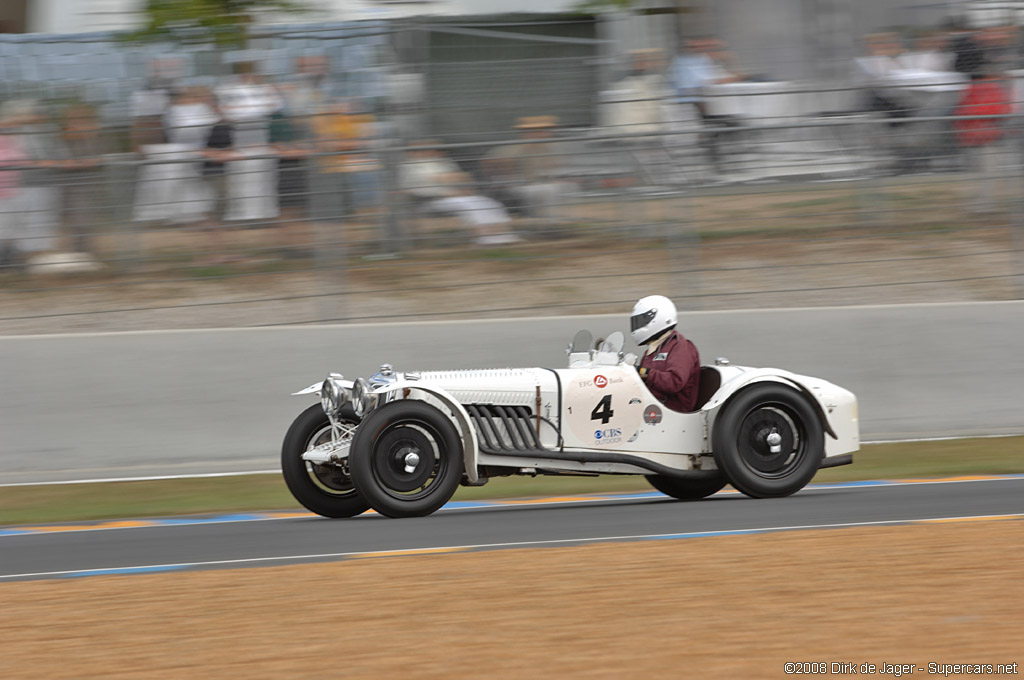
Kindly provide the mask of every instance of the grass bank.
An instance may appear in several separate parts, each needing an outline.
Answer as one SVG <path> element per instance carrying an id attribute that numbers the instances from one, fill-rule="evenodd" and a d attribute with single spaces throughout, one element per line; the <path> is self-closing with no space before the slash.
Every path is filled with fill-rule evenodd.
<path id="1" fill-rule="evenodd" d="M 101 519 L 299 508 L 278 475 L 252 475 L 232 477 L 0 488 L 0 525 L 58 522 Z M 866 445 L 855 457 L 854 465 L 820 471 L 814 481 L 819 482 L 1010 473 L 1024 473 L 1024 437 L 1008 437 L 963 440 Z M 456 499 L 464 500 L 644 490 L 651 489 L 642 477 L 625 476 L 585 477 L 533 477 L 496 478 L 483 487 L 459 488 Z"/>

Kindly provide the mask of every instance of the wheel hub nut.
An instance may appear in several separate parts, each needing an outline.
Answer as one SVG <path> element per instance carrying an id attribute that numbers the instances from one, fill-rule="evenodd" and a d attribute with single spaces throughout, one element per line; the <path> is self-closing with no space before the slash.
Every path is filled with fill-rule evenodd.
<path id="1" fill-rule="evenodd" d="M 409 452 L 404 456 L 405 473 L 413 473 L 416 469 L 420 461 L 420 456 L 415 452 Z"/>
<path id="2" fill-rule="evenodd" d="M 773 454 L 777 454 L 781 452 L 782 436 L 777 431 L 773 430 L 766 438 L 766 443 L 768 444 L 770 452 Z"/>

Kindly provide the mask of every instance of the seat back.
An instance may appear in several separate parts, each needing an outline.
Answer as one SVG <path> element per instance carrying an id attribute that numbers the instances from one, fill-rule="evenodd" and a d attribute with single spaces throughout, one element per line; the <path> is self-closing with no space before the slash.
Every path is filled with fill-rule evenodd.
<path id="1" fill-rule="evenodd" d="M 709 366 L 703 366 L 700 370 L 698 386 L 698 393 L 695 407 L 695 411 L 699 411 L 710 399 L 721 386 L 721 376 L 716 368 Z"/>

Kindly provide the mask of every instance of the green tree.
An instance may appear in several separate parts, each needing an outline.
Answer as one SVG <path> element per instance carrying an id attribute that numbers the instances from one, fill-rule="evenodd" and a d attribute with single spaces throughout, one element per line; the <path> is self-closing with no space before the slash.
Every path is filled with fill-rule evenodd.
<path id="1" fill-rule="evenodd" d="M 141 12 L 144 17 L 144 26 L 129 37 L 136 40 L 153 40 L 164 39 L 179 42 L 193 42 L 214 43 L 227 47 L 244 46 L 249 28 L 258 14 L 269 11 L 288 12 L 299 12 L 308 10 L 300 0 L 146 0 Z"/>

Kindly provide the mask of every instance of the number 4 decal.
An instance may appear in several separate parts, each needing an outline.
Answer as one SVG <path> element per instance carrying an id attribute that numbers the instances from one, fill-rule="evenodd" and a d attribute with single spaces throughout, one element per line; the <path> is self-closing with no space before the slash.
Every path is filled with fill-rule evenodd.
<path id="1" fill-rule="evenodd" d="M 604 395 L 591 412 L 591 420 L 600 420 L 602 424 L 607 424 L 615 414 L 611 407 L 611 403 L 612 395 Z"/>

